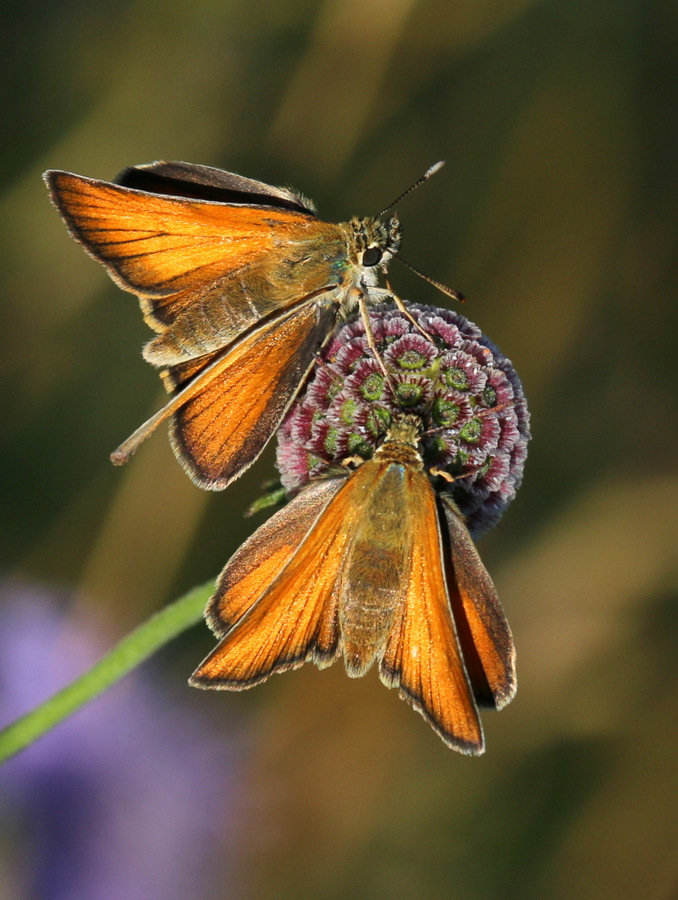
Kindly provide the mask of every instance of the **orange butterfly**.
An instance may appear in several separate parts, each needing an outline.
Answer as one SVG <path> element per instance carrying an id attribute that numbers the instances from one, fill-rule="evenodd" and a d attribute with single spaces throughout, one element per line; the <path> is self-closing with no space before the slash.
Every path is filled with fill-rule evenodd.
<path id="1" fill-rule="evenodd" d="M 146 361 L 161 368 L 161 377 L 172 399 L 112 453 L 113 463 L 124 464 L 161 421 L 171 418 L 170 436 L 175 453 L 194 482 L 206 489 L 223 489 L 257 458 L 290 406 L 339 319 L 357 306 L 368 325 L 367 304 L 395 296 L 376 286 L 378 271 L 384 272 L 400 245 L 401 232 L 397 217 L 352 218 L 348 223 L 332 224 L 318 221 L 312 204 L 298 194 L 217 169 L 178 162 L 157 162 L 124 170 L 114 184 L 60 171 L 47 171 L 44 176 L 52 198 L 73 236 L 106 267 L 119 287 L 138 295 L 146 322 L 158 335 L 143 348 Z M 417 184 L 439 169 L 442 163 L 433 166 Z"/>
<path id="2" fill-rule="evenodd" d="M 516 693 L 512 637 L 493 584 L 475 548 L 462 517 L 449 496 L 434 490 L 418 449 L 420 425 L 417 417 L 401 414 L 374 455 L 349 475 L 316 479 L 252 535 L 225 566 L 206 611 L 207 622 L 221 641 L 190 678 L 196 687 L 239 690 L 261 682 L 274 673 L 296 668 L 309 659 L 322 669 L 342 655 L 349 676 L 359 677 L 377 662 L 381 680 L 417 709 L 449 746 L 468 754 L 482 754 L 485 745 L 477 706 L 504 707 Z"/>

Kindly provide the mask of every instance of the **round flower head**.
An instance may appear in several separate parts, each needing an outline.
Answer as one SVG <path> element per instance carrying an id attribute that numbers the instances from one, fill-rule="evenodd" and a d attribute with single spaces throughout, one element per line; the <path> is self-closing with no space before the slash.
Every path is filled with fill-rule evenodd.
<path id="1" fill-rule="evenodd" d="M 437 490 L 450 493 L 475 538 L 497 523 L 521 482 L 529 436 L 529 416 L 521 383 L 510 361 L 469 320 L 451 311 L 413 304 L 407 307 L 422 332 L 400 310 L 388 307 L 373 310 L 370 320 L 378 350 L 389 375 L 389 380 L 369 348 L 363 322 L 359 318 L 346 324 L 323 351 L 305 392 L 294 405 L 279 430 L 277 460 L 283 486 L 292 494 L 310 480 L 352 457 L 370 458 L 385 436 L 393 418 L 405 412 L 420 419 L 420 448 L 424 463 L 435 478 Z"/>

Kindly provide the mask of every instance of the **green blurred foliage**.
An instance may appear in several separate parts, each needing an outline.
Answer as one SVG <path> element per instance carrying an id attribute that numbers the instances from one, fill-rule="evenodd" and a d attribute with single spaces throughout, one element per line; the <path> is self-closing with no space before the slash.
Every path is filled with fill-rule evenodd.
<path id="1" fill-rule="evenodd" d="M 240 517 L 272 470 L 271 450 L 226 494 L 208 495 L 191 486 L 158 433 L 123 471 L 111 469 L 107 454 L 160 403 L 161 388 L 138 352 L 147 335 L 133 296 L 120 293 L 68 237 L 44 190 L 39 173 L 50 166 L 108 179 L 127 165 L 165 157 L 215 165 L 275 184 L 291 184 L 316 200 L 322 217 L 334 220 L 376 212 L 440 157 L 447 168 L 400 206 L 406 259 L 469 297 L 464 310 L 512 359 L 523 378 L 533 416 L 533 437 L 524 486 L 502 524 L 480 545 L 515 631 L 520 679 L 518 698 L 503 713 L 485 715 L 488 751 L 482 759 L 465 759 L 446 749 L 421 720 L 373 677 L 350 682 L 340 670 L 300 670 L 243 695 L 191 696 L 214 725 L 237 718 L 250 751 L 238 837 L 243 895 L 270 898 L 600 898 L 668 900 L 678 893 L 678 712 L 676 574 L 676 283 L 678 14 L 669 0 L 271 0 L 199 0 L 195 3 L 55 0 L 8 9 L 2 57 L 1 236 L 3 383 L 1 550 L 5 570 L 28 579 L 68 585 L 76 596 L 71 613 L 97 615 L 114 639 L 186 588 L 213 575 L 257 523 Z M 206 628 L 160 654 L 168 682 L 179 686 L 211 644 Z M 390 275 L 399 292 L 411 300 L 445 305 L 446 299 L 394 263 Z"/>

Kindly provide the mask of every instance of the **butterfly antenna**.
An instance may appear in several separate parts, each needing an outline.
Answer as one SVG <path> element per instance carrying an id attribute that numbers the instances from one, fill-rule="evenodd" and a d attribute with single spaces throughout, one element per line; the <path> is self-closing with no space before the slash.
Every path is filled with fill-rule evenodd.
<path id="1" fill-rule="evenodd" d="M 465 298 L 463 294 L 424 274 L 402 258 L 399 254 L 395 254 L 395 258 L 399 260 L 404 265 L 421 278 L 435 287 L 447 296 L 460 302 L 465 302 Z"/>
<path id="2" fill-rule="evenodd" d="M 434 164 L 415 182 L 402 193 L 384 209 L 380 212 L 376 218 L 380 218 L 385 213 L 396 205 L 401 200 L 412 192 L 436 173 L 444 166 L 445 162 L 444 159 Z"/>

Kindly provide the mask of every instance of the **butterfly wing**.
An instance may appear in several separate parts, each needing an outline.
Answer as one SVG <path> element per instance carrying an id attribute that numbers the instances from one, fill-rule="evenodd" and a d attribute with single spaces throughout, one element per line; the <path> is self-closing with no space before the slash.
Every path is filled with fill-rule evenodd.
<path id="1" fill-rule="evenodd" d="M 124 463 L 160 422 L 171 416 L 170 437 L 175 454 L 196 484 L 210 490 L 223 490 L 257 458 L 286 413 L 314 362 L 315 356 L 331 333 L 337 314 L 336 306 L 321 306 L 310 300 L 250 331 L 231 347 L 196 361 L 171 368 L 162 374 L 174 396 L 166 405 L 131 435 L 111 456 L 116 464 Z"/>
<path id="2" fill-rule="evenodd" d="M 171 421 L 170 436 L 175 453 L 196 483 L 210 489 L 223 489 L 257 458 L 285 415 L 312 366 L 316 356 L 333 329 L 337 309 L 330 307 L 319 307 L 312 301 L 304 304 L 292 313 L 277 318 L 258 328 L 235 345 L 225 358 L 225 365 L 203 390 L 179 409 Z"/>
<path id="3" fill-rule="evenodd" d="M 218 579 L 215 593 L 208 603 L 205 614 L 206 622 L 218 637 L 224 637 L 230 630 L 257 601 L 288 563 L 318 518 L 344 482 L 344 478 L 329 478 L 314 481 L 283 508 L 270 517 L 236 552 L 231 558 Z"/>
<path id="4" fill-rule="evenodd" d="M 442 557 L 443 549 L 434 492 L 424 473 L 410 473 L 411 487 L 405 526 L 413 532 L 410 570 L 403 598 L 380 664 L 380 677 L 388 687 L 399 687 L 399 692 L 431 725 L 447 745 L 464 753 L 480 754 L 484 748 L 482 728 L 462 656 L 450 607 Z"/>
<path id="5" fill-rule="evenodd" d="M 299 205 L 285 208 L 278 196 L 254 194 L 254 186 L 261 183 L 231 175 L 240 189 L 233 194 L 250 202 L 230 203 L 153 193 L 60 171 L 50 171 L 44 174 L 53 200 L 74 237 L 102 264 L 120 287 L 139 296 L 147 324 L 162 333 L 175 324 L 184 344 L 184 357 L 197 356 L 226 345 L 245 329 L 274 311 L 287 306 L 322 286 L 328 274 L 328 265 L 314 266 L 310 285 L 290 277 L 269 285 L 270 268 L 286 270 L 308 257 L 308 240 L 329 241 L 339 255 L 342 251 L 342 237 L 336 226 L 318 222 L 311 210 Z M 160 172 L 132 170 L 146 178 L 165 178 L 163 165 L 172 173 L 178 164 L 159 164 Z M 201 338 L 194 349 L 189 342 L 194 332 Z M 254 202 L 268 198 L 272 205 Z M 189 314 L 187 323 L 178 321 Z"/>
<path id="6" fill-rule="evenodd" d="M 311 658 L 321 667 L 330 664 L 339 653 L 338 590 L 347 553 L 350 549 L 352 530 L 363 511 L 364 499 L 355 496 L 351 478 L 338 483 L 317 481 L 278 515 L 275 527 L 284 529 L 290 521 L 290 535 L 301 533 L 301 524 L 296 518 L 300 502 L 307 507 L 300 515 L 303 523 L 312 523 L 296 551 L 291 553 L 283 537 L 274 543 L 274 552 L 283 564 L 282 569 L 258 598 L 253 599 L 257 588 L 265 584 L 269 571 L 256 571 L 266 553 L 262 538 L 249 541 L 227 566 L 219 580 L 219 590 L 209 605 L 211 618 L 218 609 L 219 619 L 246 611 L 191 677 L 193 686 L 239 690 L 260 683 L 275 673 L 298 667 Z"/>
<path id="7" fill-rule="evenodd" d="M 449 558 L 451 562 L 449 589 L 464 655 L 478 703 L 503 708 L 514 696 L 516 691 L 515 650 L 510 629 L 497 595 L 496 589 L 474 545 L 461 515 L 450 498 L 442 497 L 441 502 L 444 511 L 449 537 Z"/>
<path id="8" fill-rule="evenodd" d="M 301 228 L 314 218 L 311 214 L 288 210 L 266 209 L 264 223 L 261 208 L 255 205 L 226 204 L 150 193 L 61 171 L 49 171 L 45 176 L 54 201 L 75 236 L 93 256 L 103 263 L 120 286 L 134 293 L 150 296 L 165 296 L 202 283 L 214 281 L 226 272 L 240 269 L 275 246 L 285 232 Z"/>
<path id="9" fill-rule="evenodd" d="M 273 186 L 213 167 L 174 161 L 157 161 L 153 163 L 128 167 L 115 178 L 115 184 L 157 194 L 166 194 L 171 196 L 210 200 L 225 203 L 253 204 L 293 210 L 311 216 L 315 216 L 315 208 L 311 201 L 288 189 Z"/>

